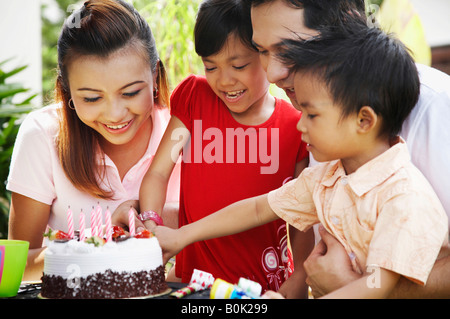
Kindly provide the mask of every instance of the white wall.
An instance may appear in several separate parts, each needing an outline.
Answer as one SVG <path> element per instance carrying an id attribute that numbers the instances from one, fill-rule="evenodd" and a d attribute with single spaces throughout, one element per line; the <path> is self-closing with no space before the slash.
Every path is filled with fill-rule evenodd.
<path id="1" fill-rule="evenodd" d="M 42 80 L 41 35 L 40 0 L 0 0 L 0 10 L 1 14 L 0 23 L 0 61 L 13 57 L 15 58 L 3 66 L 3 69 L 8 71 L 18 66 L 24 65 L 28 65 L 27 69 L 10 78 L 9 82 L 21 82 L 25 87 L 31 90 L 24 95 L 29 96 L 29 92 L 40 94 L 33 100 L 33 104 L 40 106 L 41 102 Z"/>
<path id="2" fill-rule="evenodd" d="M 410 0 L 420 17 L 423 25 L 427 40 L 431 47 L 443 46 L 450 45 L 450 0 Z"/>

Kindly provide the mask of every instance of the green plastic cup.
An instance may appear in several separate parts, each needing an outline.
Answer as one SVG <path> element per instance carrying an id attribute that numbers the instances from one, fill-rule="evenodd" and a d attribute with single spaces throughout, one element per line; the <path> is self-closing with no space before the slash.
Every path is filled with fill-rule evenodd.
<path id="1" fill-rule="evenodd" d="M 22 279 L 26 265 L 29 246 L 29 241 L 11 240 L 0 240 L 0 297 L 12 297 L 17 295 Z"/>

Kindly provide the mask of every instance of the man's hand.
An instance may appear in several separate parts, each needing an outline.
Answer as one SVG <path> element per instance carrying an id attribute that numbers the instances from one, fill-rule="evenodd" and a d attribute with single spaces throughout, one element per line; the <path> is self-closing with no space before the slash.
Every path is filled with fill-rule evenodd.
<path id="1" fill-rule="evenodd" d="M 311 287 L 312 295 L 316 298 L 329 293 L 361 277 L 362 276 L 353 271 L 350 259 L 344 248 L 339 241 L 326 231 L 324 227 L 320 224 L 319 230 L 322 240 L 317 244 L 303 265 L 307 275 L 306 283 Z"/>

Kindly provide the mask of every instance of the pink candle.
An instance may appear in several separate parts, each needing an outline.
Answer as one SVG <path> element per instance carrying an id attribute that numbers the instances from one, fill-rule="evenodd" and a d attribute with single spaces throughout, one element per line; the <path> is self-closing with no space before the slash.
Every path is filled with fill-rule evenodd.
<path id="1" fill-rule="evenodd" d="M 82 243 L 85 239 L 85 215 L 81 209 L 81 211 L 79 217 L 79 239 Z"/>
<path id="2" fill-rule="evenodd" d="M 74 238 L 74 227 L 73 214 L 69 206 L 67 213 L 68 229 L 68 235 L 71 237 L 69 238 Z"/>
<path id="3" fill-rule="evenodd" d="M 132 208 L 130 206 L 129 214 L 128 212 L 129 218 L 129 232 L 131 237 L 134 237 L 135 235 L 135 227 L 134 212 Z"/>
<path id="4" fill-rule="evenodd" d="M 108 208 L 107 207 L 105 214 L 105 227 L 106 237 L 106 241 L 109 242 L 112 240 L 112 233 L 111 218 L 111 214 Z"/>
<path id="5" fill-rule="evenodd" d="M 95 236 L 97 235 L 96 228 L 96 212 L 94 208 L 95 207 L 92 207 L 91 216 L 90 223 L 91 221 L 91 236 Z"/>
<path id="6" fill-rule="evenodd" d="M 102 210 L 99 204 L 100 203 L 98 203 L 96 211 L 96 222 L 97 232 L 97 236 L 101 237 L 103 236 L 102 225 Z"/>

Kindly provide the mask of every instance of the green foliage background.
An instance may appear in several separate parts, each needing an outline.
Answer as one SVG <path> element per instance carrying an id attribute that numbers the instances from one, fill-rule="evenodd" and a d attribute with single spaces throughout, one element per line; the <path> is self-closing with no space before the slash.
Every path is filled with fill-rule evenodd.
<path id="1" fill-rule="evenodd" d="M 155 38 L 160 57 L 166 68 L 172 89 L 185 77 L 191 73 L 203 73 L 203 66 L 194 49 L 193 33 L 196 15 L 201 0 L 128 0 L 148 22 L 151 28 Z M 42 15 L 43 26 L 42 30 L 43 42 L 42 52 L 43 60 L 43 100 L 45 104 L 51 103 L 53 99 L 53 91 L 56 74 L 57 56 L 56 45 L 60 30 L 64 20 L 71 12 L 66 11 L 70 5 L 75 4 L 73 0 L 57 0 L 61 18 L 56 21 L 52 21 L 43 14 Z M 80 6 L 84 3 L 82 1 L 77 4 Z"/>
<path id="2" fill-rule="evenodd" d="M 21 115 L 28 113 L 33 107 L 30 103 L 36 94 L 28 96 L 18 102 L 13 98 L 19 93 L 23 93 L 29 91 L 19 83 L 9 82 L 9 78 L 25 69 L 27 66 L 12 67 L 14 58 L 4 61 L 0 61 L 0 179 L 3 183 L 0 183 L 0 238 L 7 238 L 9 212 L 10 194 L 6 189 L 6 182 L 9 171 L 10 162 L 16 137 L 20 124 Z"/>
<path id="3" fill-rule="evenodd" d="M 131 2 L 149 24 L 153 32 L 160 57 L 166 67 L 171 85 L 172 89 L 184 78 L 191 73 L 199 74 L 203 73 L 203 65 L 200 59 L 195 52 L 193 35 L 196 16 L 199 4 L 202 1 L 196 0 L 135 0 Z"/>

